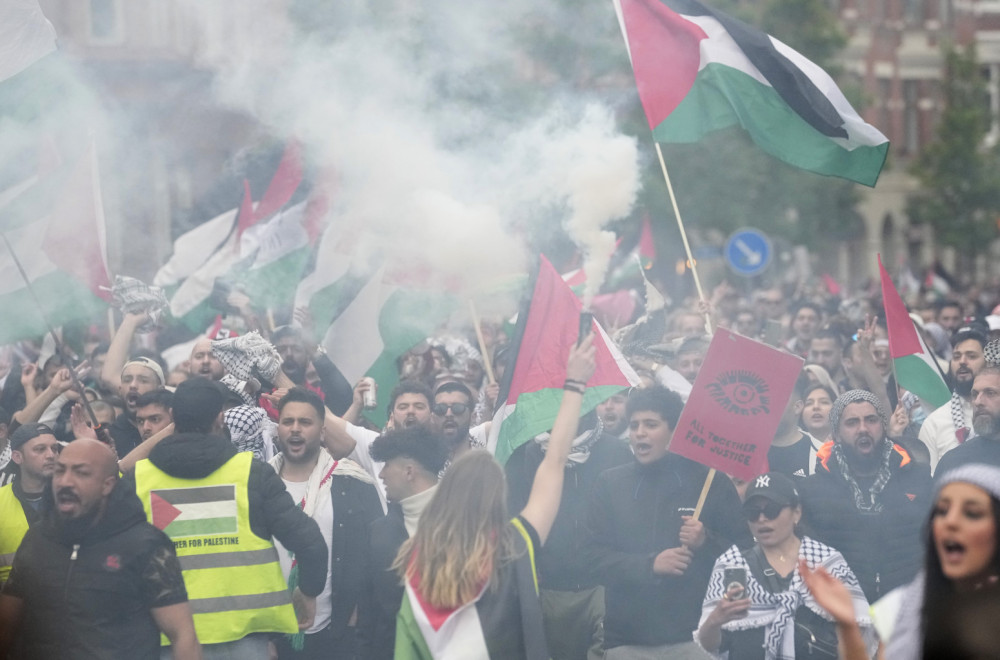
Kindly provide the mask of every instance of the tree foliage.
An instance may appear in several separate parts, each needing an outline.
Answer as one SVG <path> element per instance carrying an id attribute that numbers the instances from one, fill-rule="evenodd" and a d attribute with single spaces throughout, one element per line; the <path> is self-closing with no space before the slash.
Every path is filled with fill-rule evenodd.
<path id="1" fill-rule="evenodd" d="M 974 45 L 963 50 L 951 49 L 946 53 L 946 66 L 942 94 L 945 106 L 938 125 L 935 139 L 922 153 L 911 170 L 921 183 L 921 192 L 912 198 L 907 211 L 913 221 L 930 223 L 935 229 L 941 243 L 955 247 L 966 256 L 973 256 L 982 251 L 997 235 L 997 217 L 1000 212 L 1000 154 L 995 146 L 989 147 L 983 142 L 991 126 L 985 88 Z"/>

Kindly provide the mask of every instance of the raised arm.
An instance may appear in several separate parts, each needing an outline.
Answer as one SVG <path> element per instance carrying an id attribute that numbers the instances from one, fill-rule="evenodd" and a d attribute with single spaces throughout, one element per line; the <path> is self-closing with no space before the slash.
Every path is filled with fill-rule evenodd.
<path id="1" fill-rule="evenodd" d="M 37 422 L 51 403 L 72 387 L 73 382 L 68 368 L 63 367 L 57 371 L 47 388 L 41 392 L 22 409 L 13 414 L 13 419 L 22 425 Z"/>
<path id="2" fill-rule="evenodd" d="M 143 312 L 125 314 L 122 321 L 109 346 L 103 367 L 99 376 L 105 385 L 113 392 L 117 392 L 120 384 L 121 373 L 127 361 L 132 341 L 137 327 L 148 319 L 148 315 Z"/>
<path id="3" fill-rule="evenodd" d="M 563 485 L 565 464 L 567 460 L 572 442 L 576 435 L 582 404 L 584 385 L 595 372 L 595 352 L 592 334 L 587 336 L 579 346 L 571 346 L 566 373 L 566 385 L 545 456 L 536 472 L 527 504 L 520 514 L 535 528 L 542 545 L 546 540 L 560 506 Z"/>
<path id="4" fill-rule="evenodd" d="M 138 445 L 119 461 L 119 472 L 126 473 L 133 471 L 138 462 L 148 457 L 152 450 L 160 441 L 174 433 L 175 427 L 173 423 L 171 423 Z"/>

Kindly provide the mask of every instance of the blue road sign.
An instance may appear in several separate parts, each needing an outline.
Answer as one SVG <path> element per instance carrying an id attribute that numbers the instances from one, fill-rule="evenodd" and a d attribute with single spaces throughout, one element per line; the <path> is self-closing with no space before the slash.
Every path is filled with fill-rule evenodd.
<path id="1" fill-rule="evenodd" d="M 744 228 L 733 233 L 728 239 L 724 249 L 724 256 L 731 269 L 737 274 L 748 277 L 758 275 L 766 269 L 772 259 L 773 253 L 771 243 L 768 237 L 757 229 L 749 228 Z"/>

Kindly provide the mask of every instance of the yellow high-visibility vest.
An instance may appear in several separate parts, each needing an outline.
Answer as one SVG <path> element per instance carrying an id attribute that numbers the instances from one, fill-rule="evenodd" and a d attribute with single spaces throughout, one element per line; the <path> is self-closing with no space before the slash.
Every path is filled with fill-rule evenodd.
<path id="1" fill-rule="evenodd" d="M 0 489 L 0 586 L 8 579 L 15 554 L 29 528 L 27 520 L 21 503 L 13 492 L 13 484 L 11 483 Z"/>
<path id="2" fill-rule="evenodd" d="M 138 462 L 135 469 L 136 492 L 151 523 L 166 533 L 174 543 L 183 573 L 198 639 L 203 644 L 223 643 L 240 639 L 251 633 L 271 632 L 296 633 L 298 628 L 288 586 L 282 574 L 276 550 L 271 540 L 254 535 L 250 526 L 247 486 L 253 454 L 245 452 L 236 455 L 207 477 L 191 480 L 174 477 L 160 470 L 147 459 Z"/>

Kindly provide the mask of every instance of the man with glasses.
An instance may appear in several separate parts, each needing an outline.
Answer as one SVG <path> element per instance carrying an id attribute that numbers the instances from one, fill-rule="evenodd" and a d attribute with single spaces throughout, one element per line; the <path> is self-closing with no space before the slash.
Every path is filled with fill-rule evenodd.
<path id="1" fill-rule="evenodd" d="M 482 448 L 486 446 L 487 423 L 470 430 L 473 406 L 471 391 L 462 383 L 450 381 L 442 384 L 435 391 L 430 420 L 431 428 L 444 438 L 449 453 L 447 466 L 467 451 L 474 448 Z"/>
<path id="2" fill-rule="evenodd" d="M 919 567 L 923 545 L 920 531 L 930 505 L 931 483 L 929 467 L 912 460 L 906 451 L 887 437 L 888 417 L 878 397 L 864 390 L 852 390 L 836 398 L 830 416 L 833 440 L 823 445 L 818 454 L 816 472 L 803 482 L 801 488 L 804 522 L 814 538 L 840 551 L 856 575 L 869 602 L 874 602 L 894 588 L 910 581 Z"/>

